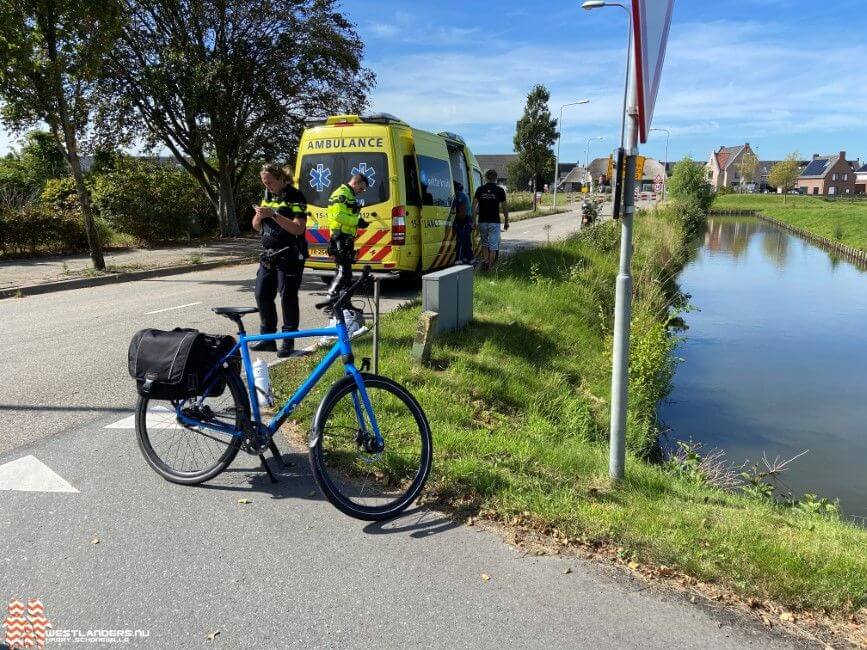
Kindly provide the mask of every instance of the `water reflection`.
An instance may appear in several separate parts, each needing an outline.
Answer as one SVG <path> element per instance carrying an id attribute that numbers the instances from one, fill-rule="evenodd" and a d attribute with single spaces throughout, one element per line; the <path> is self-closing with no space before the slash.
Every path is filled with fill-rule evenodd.
<path id="1" fill-rule="evenodd" d="M 758 461 L 764 451 L 771 457 L 789 458 L 808 448 L 810 452 L 798 460 L 785 478 L 794 493 L 814 492 L 839 499 L 845 512 L 867 518 L 867 334 L 867 273 L 770 223 L 750 218 L 713 218 L 703 238 L 696 241 L 693 259 L 680 275 L 679 284 L 699 310 L 685 315 L 689 330 L 677 353 L 684 361 L 677 370 L 671 402 L 662 408 L 662 416 L 678 439 L 691 438 L 726 450 L 732 462 Z"/>

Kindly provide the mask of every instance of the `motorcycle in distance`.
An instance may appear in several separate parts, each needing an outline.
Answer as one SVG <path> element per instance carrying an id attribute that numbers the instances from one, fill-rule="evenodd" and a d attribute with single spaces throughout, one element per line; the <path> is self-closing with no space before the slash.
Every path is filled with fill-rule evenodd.
<path id="1" fill-rule="evenodd" d="M 582 226 L 588 226 L 595 222 L 598 216 L 598 213 L 596 205 L 588 199 L 583 199 L 581 210 L 582 214 Z"/>

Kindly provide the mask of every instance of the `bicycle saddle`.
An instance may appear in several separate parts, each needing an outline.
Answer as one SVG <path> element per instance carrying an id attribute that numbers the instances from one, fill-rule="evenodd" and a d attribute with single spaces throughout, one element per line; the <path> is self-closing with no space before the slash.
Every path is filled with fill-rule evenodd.
<path id="1" fill-rule="evenodd" d="M 258 308 L 254 307 L 213 307 L 212 311 L 219 315 L 229 316 L 249 314 L 258 312 Z"/>

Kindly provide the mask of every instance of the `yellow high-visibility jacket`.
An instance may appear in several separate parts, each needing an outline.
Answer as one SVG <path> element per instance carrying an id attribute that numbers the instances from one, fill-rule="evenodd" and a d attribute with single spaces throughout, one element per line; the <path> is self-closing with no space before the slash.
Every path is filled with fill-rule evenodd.
<path id="1" fill-rule="evenodd" d="M 328 224 L 333 237 L 339 232 L 353 236 L 357 234 L 360 206 L 355 194 L 347 184 L 342 184 L 331 194 L 327 210 Z"/>

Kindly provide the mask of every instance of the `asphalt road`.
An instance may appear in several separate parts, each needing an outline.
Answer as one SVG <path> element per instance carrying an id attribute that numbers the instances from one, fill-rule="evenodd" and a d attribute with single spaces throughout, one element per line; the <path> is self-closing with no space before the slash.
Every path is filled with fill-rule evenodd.
<path id="1" fill-rule="evenodd" d="M 10 299 L 0 300 L 0 317 L 4 330 L 0 343 L 0 366 L 5 371 L 0 379 L 0 453 L 81 424 L 108 413 L 122 413 L 134 407 L 135 391 L 127 372 L 127 348 L 133 333 L 142 328 L 194 327 L 213 333 L 235 333 L 233 323 L 212 313 L 209 307 L 224 305 L 255 305 L 253 290 L 257 265 L 242 265 L 166 277 Z M 503 253 L 569 234 L 578 225 L 576 215 L 569 213 L 515 223 L 503 236 Z M 323 297 L 324 285 L 312 277 L 301 286 L 301 328 L 324 325 L 327 318 L 313 307 Z M 418 291 L 388 280 L 382 284 L 382 309 L 386 311 L 417 295 Z M 245 319 L 249 331 L 258 329 L 258 320 L 256 315 Z M 277 355 L 260 355 L 272 360 Z"/>
<path id="2" fill-rule="evenodd" d="M 0 302 L 0 314 L 7 329 L 0 352 L 5 374 L 0 390 L 4 418 L 0 470 L 3 506 L 0 510 L 0 598 L 41 598 L 55 634 L 106 634 L 105 630 L 141 630 L 131 647 L 411 647 L 599 647 L 782 648 L 792 643 L 722 612 L 652 588 L 610 567 L 573 558 L 525 556 L 492 533 L 462 525 L 438 513 L 418 508 L 387 524 L 367 524 L 345 517 L 321 498 L 312 481 L 304 452 L 279 442 L 290 467 L 280 473 L 280 484 L 270 484 L 255 459 L 241 453 L 229 471 L 203 487 L 184 487 L 165 482 L 147 467 L 139 452 L 129 418 L 135 395 L 126 372 L 126 347 L 131 333 L 144 326 L 192 325 L 215 332 L 230 332 L 230 323 L 211 314 L 210 304 L 250 304 L 253 267 L 247 266 Z M 507 235 L 510 248 L 561 236 L 575 229 L 575 215 L 558 216 L 515 224 Z M 304 284 L 304 325 L 316 325 L 324 317 L 309 308 L 319 286 Z M 388 289 L 386 303 L 393 306 L 412 293 Z M 21 491 L 21 480 L 29 482 L 31 491 Z"/>

